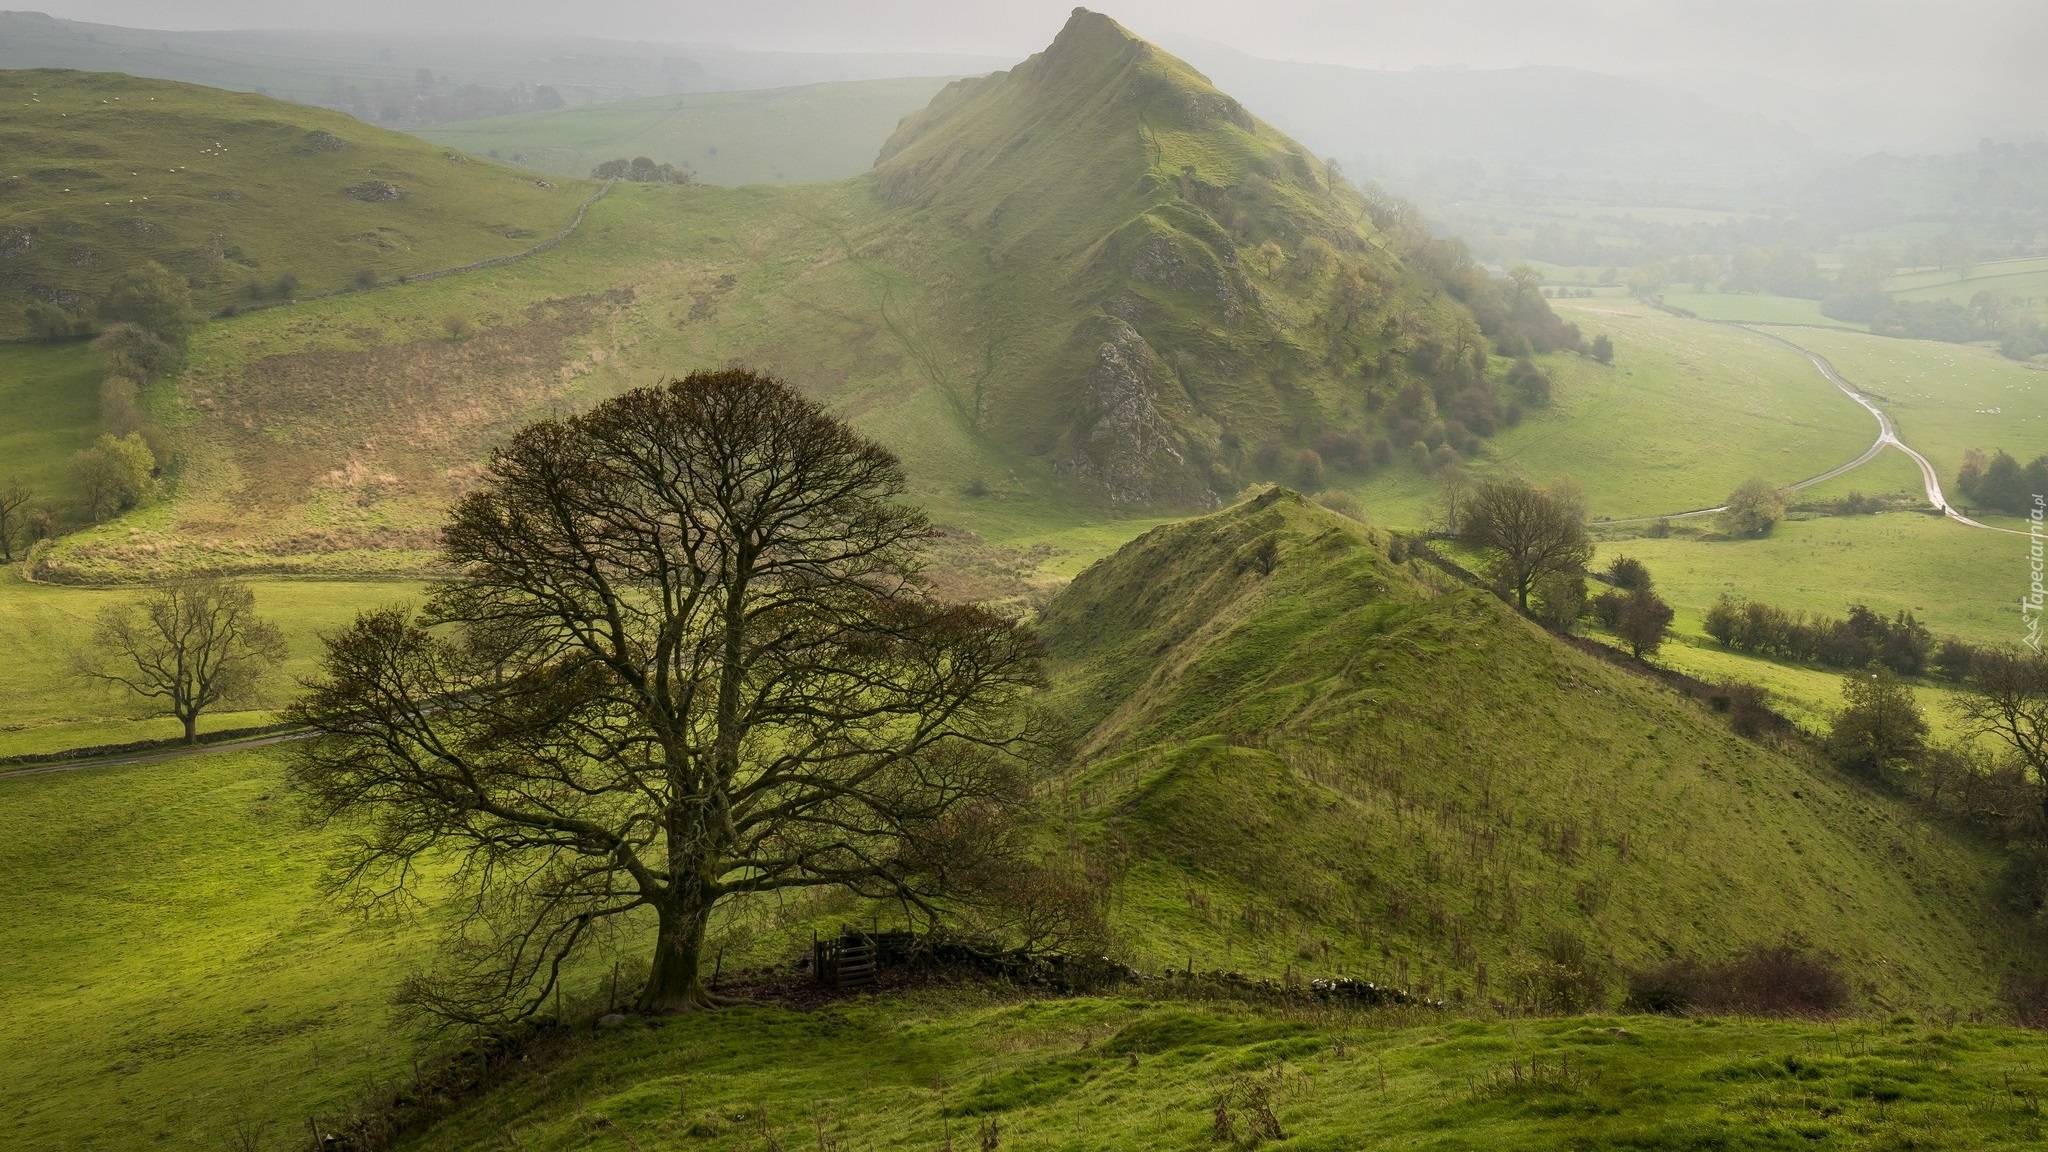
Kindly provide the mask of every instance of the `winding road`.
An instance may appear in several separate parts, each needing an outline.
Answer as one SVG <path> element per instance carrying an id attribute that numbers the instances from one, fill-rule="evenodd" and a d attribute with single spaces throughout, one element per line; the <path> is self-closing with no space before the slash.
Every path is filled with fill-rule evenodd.
<path id="1" fill-rule="evenodd" d="M 1737 328 L 1796 351 L 1807 358 L 1826 379 L 1875 418 L 1879 427 L 1879 435 L 1870 448 L 1853 460 L 1821 474 L 1788 485 L 1785 490 L 1797 491 L 1831 480 L 1868 463 L 1888 447 L 1895 448 L 1913 460 L 1921 474 L 1927 501 L 1949 519 L 1964 525 L 1985 530 L 2023 536 L 2028 533 L 1984 523 L 1969 517 L 1950 505 L 1943 492 L 1937 470 L 1924 456 L 1901 440 L 1890 416 L 1848 382 L 1826 358 L 1782 337 L 1750 325 L 1729 321 L 1707 321 Z M 1601 521 L 1602 524 L 1625 524 L 1680 519 L 1716 514 L 1726 510 L 1726 504 L 1663 515 Z"/>

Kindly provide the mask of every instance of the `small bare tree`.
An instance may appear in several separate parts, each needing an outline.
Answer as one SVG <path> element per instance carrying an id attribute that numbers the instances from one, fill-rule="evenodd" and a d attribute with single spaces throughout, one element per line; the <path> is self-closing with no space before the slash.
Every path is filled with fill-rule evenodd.
<path id="1" fill-rule="evenodd" d="M 344 883 L 371 899 L 407 899 L 424 858 L 454 859 L 470 913 L 443 969 L 409 983 L 407 1004 L 449 1022 L 504 1020 L 538 1012 L 581 944 L 635 912 L 654 919 L 654 956 L 638 1009 L 665 1013 L 712 1006 L 700 969 L 708 921 L 719 902 L 758 893 L 833 886 L 935 913 L 949 884 L 946 847 L 1023 796 L 1020 754 L 1035 745 L 1017 707 L 1039 682 L 1037 642 L 1019 625 L 980 608 L 938 602 L 919 576 L 918 546 L 932 533 L 924 515 L 897 502 L 906 481 L 899 461 L 781 382 L 735 369 L 627 393 L 575 418 L 529 425 L 493 457 L 487 481 L 459 504 L 444 535 L 444 558 L 458 574 L 437 588 L 423 612 L 375 611 L 328 640 L 323 675 L 292 714 L 324 735 L 299 747 L 291 775 L 323 820 L 348 821 L 360 831 L 344 862 Z"/>
<path id="2" fill-rule="evenodd" d="M 17 478 L 11 476 L 4 486 L 0 486 L 0 563 L 10 563 L 14 560 L 17 540 L 26 543 L 29 534 L 28 524 L 33 492 Z"/>
<path id="3" fill-rule="evenodd" d="M 195 743 L 198 716 L 217 705 L 253 697 L 264 672 L 282 662 L 287 652 L 279 629 L 256 615 L 253 592 L 244 584 L 218 579 L 197 579 L 175 583 L 145 595 L 138 603 L 104 609 L 99 615 L 92 650 L 73 653 L 74 668 L 83 676 L 125 688 L 140 699 L 159 702 L 162 711 L 182 721 L 186 743 Z"/>
<path id="4" fill-rule="evenodd" d="M 1973 661 L 1970 679 L 1951 705 L 1966 727 L 1980 735 L 1989 737 L 2013 750 L 2024 773 L 2030 773 L 2037 785 L 2043 817 L 2048 820 L 2048 655 L 2021 651 L 1980 652 Z"/>

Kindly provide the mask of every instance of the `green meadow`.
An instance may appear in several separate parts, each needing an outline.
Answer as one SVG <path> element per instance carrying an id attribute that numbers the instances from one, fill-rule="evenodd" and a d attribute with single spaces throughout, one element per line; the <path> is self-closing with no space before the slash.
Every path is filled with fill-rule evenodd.
<path id="1" fill-rule="evenodd" d="M 360 920 L 324 900 L 317 885 L 330 838 L 302 830 L 272 753 L 216 754 L 154 765 L 0 780 L 0 868 L 7 877 L 10 913 L 0 919 L 0 1079 L 0 1144 L 16 1149 L 222 1149 L 243 1122 L 264 1126 L 263 1147 L 289 1147 L 309 1113 L 354 1100 L 368 1077 L 389 1078 L 409 1070 L 413 1044 L 391 1028 L 389 1002 L 397 981 L 421 953 L 417 929 Z"/>
<path id="2" fill-rule="evenodd" d="M 1694 313 L 1702 319 L 1854 329 L 1862 326 L 1828 317 L 1820 312 L 1817 300 L 1761 294 L 1667 289 L 1660 296 L 1666 304 Z"/>
<path id="3" fill-rule="evenodd" d="M 69 674 L 68 653 L 90 647 L 95 618 L 105 607 L 133 602 L 141 592 L 135 588 L 93 589 L 35 584 L 23 580 L 17 566 L 0 570 L 0 696 L 8 703 L 0 716 L 0 757 L 60 752 L 66 749 L 178 738 L 183 731 L 177 721 L 162 716 L 146 717 L 135 700 L 123 691 L 95 684 Z M 294 691 L 298 680 L 315 673 L 320 634 L 346 625 L 357 611 L 384 603 L 418 601 L 423 587 L 412 581 L 259 580 L 252 582 L 258 613 L 283 629 L 291 655 L 272 679 L 267 701 L 201 716 L 200 733 L 265 724 Z"/>

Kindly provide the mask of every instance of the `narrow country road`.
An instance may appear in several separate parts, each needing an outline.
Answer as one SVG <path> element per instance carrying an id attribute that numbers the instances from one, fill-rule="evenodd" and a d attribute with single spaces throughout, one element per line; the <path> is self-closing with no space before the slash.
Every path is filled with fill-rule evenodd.
<path id="1" fill-rule="evenodd" d="M 1733 325 L 1801 353 L 1836 387 L 1873 415 L 1879 424 L 1880 432 L 1877 445 L 1857 461 L 1827 475 L 1831 477 L 1866 462 L 1885 446 L 1895 447 L 1914 461 L 1920 470 L 1927 500 L 1948 518 L 1962 524 L 1986 530 L 2017 535 L 2027 535 L 2019 531 L 1986 524 L 1972 519 L 1950 505 L 1944 496 L 1937 471 L 1925 457 L 1900 439 L 1890 416 L 1847 382 L 1825 358 L 1791 341 L 1748 325 Z"/>
<path id="2" fill-rule="evenodd" d="M 1949 519 L 1969 527 L 2022 536 L 2027 533 L 1983 523 L 1967 516 L 1950 505 L 1944 495 L 1937 471 L 1927 459 L 1900 439 L 1890 416 L 1843 378 L 1830 362 L 1823 357 L 1787 339 L 1747 324 L 1711 320 L 1705 322 L 1722 324 L 1740 329 L 1791 349 L 1806 357 L 1826 379 L 1875 418 L 1879 427 L 1879 435 L 1870 448 L 1856 458 L 1831 470 L 1786 486 L 1785 491 L 1799 491 L 1836 478 L 1868 463 L 1888 447 L 1895 448 L 1913 460 L 1921 473 L 1926 499 Z M 1599 521 L 1603 526 L 1683 519 L 1716 514 L 1726 510 L 1726 504 L 1674 513 Z"/>

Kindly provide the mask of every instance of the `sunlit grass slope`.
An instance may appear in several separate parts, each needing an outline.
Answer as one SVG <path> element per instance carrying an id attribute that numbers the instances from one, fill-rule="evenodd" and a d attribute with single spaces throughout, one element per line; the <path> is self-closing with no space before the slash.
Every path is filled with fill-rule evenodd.
<path id="1" fill-rule="evenodd" d="M 2048 1040 L 2016 1030 L 1910 1022 L 1846 1024 L 1621 1018 L 1523 1021 L 1273 1014 L 1239 1008 L 1111 999 L 1011 1003 L 970 992 L 841 1005 L 811 1013 L 749 1009 L 604 1033 L 561 1064 L 514 1079 L 404 1147 L 437 1152 L 576 1149 L 971 1148 L 992 1123 L 1001 1148 L 1138 1150 L 1219 1147 L 1219 1101 L 1237 1140 L 1252 1136 L 1254 1095 L 1266 1101 L 1286 1149 L 1700 1149 L 2031 1148 L 2048 1132 L 2034 1102 L 2044 1090 Z"/>
<path id="2" fill-rule="evenodd" d="M 523 250 L 564 228 L 591 187 L 583 182 L 537 181 L 533 174 L 482 161 L 335 113 L 252 95 L 113 74 L 31 70 L 0 72 L 0 338 L 25 335 L 20 308 L 29 298 L 53 299 L 85 308 L 122 271 L 145 260 L 159 261 L 191 279 L 209 310 L 251 298 L 252 283 L 271 296 L 284 276 L 296 280 L 300 294 L 352 286 L 364 270 L 387 280 Z"/>
<path id="3" fill-rule="evenodd" d="M 388 1005 L 397 981 L 421 955 L 418 932 L 359 922 L 321 899 L 317 882 L 330 839 L 301 829 L 275 760 L 267 753 L 243 753 L 146 766 L 0 781 L 0 875 L 7 877 L 6 916 L 0 916 L 0 1135 L 0 1146 L 24 1150 L 223 1149 L 241 1121 L 263 1121 L 263 1147 L 290 1147 L 309 1112 L 351 1104 L 370 1076 L 387 1078 L 409 1069 L 410 1044 L 390 1027 Z"/>
<path id="4" fill-rule="evenodd" d="M 1075 717 L 1084 763 L 1062 786 L 1078 838 L 1124 870 L 1115 908 L 1144 961 L 1280 973 L 1287 967 L 1336 968 L 1485 1000 L 1507 970 L 1555 928 L 1581 933 L 1599 957 L 1623 967 L 1677 952 L 1713 953 L 1795 928 L 1845 960 L 1864 1003 L 1875 1006 L 1985 1005 L 2015 942 L 1992 894 L 1995 854 L 1921 823 L 1909 809 L 1805 762 L 1734 738 L 1715 717 L 1654 684 L 1560 645 L 1483 592 L 1433 591 L 1424 571 L 1391 561 L 1375 532 L 1278 491 L 1221 513 L 1155 530 L 1084 573 L 1048 608 L 1043 621 L 1067 715 Z"/>
<path id="5" fill-rule="evenodd" d="M 904 77 L 764 90 L 663 96 L 441 125 L 416 130 L 421 138 L 467 152 L 571 177 L 586 177 L 604 161 L 642 156 L 688 169 L 697 180 L 720 185 L 807 183 L 841 180 L 866 172 L 902 118 L 922 108 L 950 79 L 941 77 Z"/>

